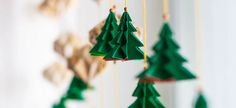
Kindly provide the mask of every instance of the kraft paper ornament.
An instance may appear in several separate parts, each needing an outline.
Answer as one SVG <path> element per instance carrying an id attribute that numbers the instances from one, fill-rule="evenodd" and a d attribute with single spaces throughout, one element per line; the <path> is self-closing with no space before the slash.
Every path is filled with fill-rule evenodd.
<path id="1" fill-rule="evenodd" d="M 44 78 L 51 82 L 52 83 L 56 85 L 59 85 L 63 83 L 64 82 L 70 81 L 68 80 L 72 77 L 73 73 L 71 70 L 69 70 L 65 64 L 57 62 L 56 62 L 54 63 L 50 66 L 44 70 L 43 74 Z"/>
<path id="2" fill-rule="evenodd" d="M 43 14 L 50 16 L 56 17 L 62 13 L 62 12 L 70 7 L 73 2 L 73 0 L 45 0 L 40 4 L 39 9 Z"/>
<path id="3" fill-rule="evenodd" d="M 54 104 L 52 108 L 66 108 L 66 102 L 67 98 L 66 97 L 62 97 L 59 103 L 55 104 Z"/>
<path id="4" fill-rule="evenodd" d="M 39 10 L 44 14 L 50 16 L 57 16 L 59 14 L 59 10 L 57 4 L 58 6 L 59 0 L 46 0 L 43 2 L 42 3 L 39 7 Z"/>
<path id="5" fill-rule="evenodd" d="M 165 108 L 163 104 L 159 101 L 157 97 L 160 97 L 160 95 L 156 90 L 154 86 L 154 83 L 152 82 L 147 82 L 140 80 L 137 87 L 134 92 L 133 95 L 135 97 L 137 97 L 136 101 L 131 105 L 127 108 Z"/>
<path id="6" fill-rule="evenodd" d="M 92 0 L 95 1 L 99 6 L 101 4 L 102 0 Z"/>
<path id="7" fill-rule="evenodd" d="M 135 36 L 133 32 L 134 32 L 138 31 L 136 29 L 132 24 L 132 20 L 127 11 L 127 8 L 125 8 L 125 11 L 122 16 L 121 19 L 118 29 L 118 33 L 112 41 L 110 42 L 113 47 L 111 51 L 103 58 L 106 60 L 136 60 L 143 59 L 143 56 L 144 58 L 143 51 L 138 47 L 142 47 L 143 45 L 141 41 Z"/>
<path id="8" fill-rule="evenodd" d="M 97 42 L 93 48 L 91 49 L 90 54 L 93 56 L 105 56 L 112 48 L 112 44 L 110 44 L 110 41 L 116 36 L 118 32 L 117 31 L 118 26 L 117 21 L 115 14 L 111 8 L 110 11 L 110 12 L 107 18 L 104 26 L 103 26 L 101 34 L 96 38 Z"/>
<path id="9" fill-rule="evenodd" d="M 85 45 L 78 49 L 74 51 L 74 52 L 71 58 L 68 59 L 69 66 L 75 73 L 75 75 L 82 79 L 84 82 L 88 82 L 92 79 L 94 78 L 101 73 L 105 69 L 106 65 L 106 63 L 102 58 L 98 57 L 93 57 L 89 55 L 89 51 L 90 51 L 92 47 L 90 46 L 92 45 L 86 44 Z"/>
<path id="10" fill-rule="evenodd" d="M 206 99 L 202 92 L 201 91 L 198 95 L 198 97 L 195 104 L 194 103 L 194 108 L 208 108 L 207 100 Z"/>
<path id="11" fill-rule="evenodd" d="M 56 52 L 64 58 L 68 58 L 72 56 L 73 50 L 75 47 L 79 47 L 83 45 L 83 43 L 78 40 L 73 33 L 69 32 L 65 33 L 64 33 L 60 35 L 59 34 L 59 38 L 55 40 L 54 44 L 54 48 L 55 52 Z"/>
<path id="12" fill-rule="evenodd" d="M 194 79 L 197 77 L 191 73 L 188 69 L 184 67 L 184 62 L 188 62 L 187 61 L 184 57 L 180 55 L 178 51 L 180 48 L 180 47 L 173 38 L 172 30 L 171 29 L 168 23 L 169 22 L 165 22 L 162 28 L 159 36 L 160 40 L 154 45 L 153 49 L 155 53 L 154 54 L 154 55 L 149 58 L 149 63 L 150 65 L 148 69 L 141 73 L 138 77 L 140 78 L 144 78 L 152 80 L 159 80 L 163 81 L 176 80 L 183 80 Z"/>

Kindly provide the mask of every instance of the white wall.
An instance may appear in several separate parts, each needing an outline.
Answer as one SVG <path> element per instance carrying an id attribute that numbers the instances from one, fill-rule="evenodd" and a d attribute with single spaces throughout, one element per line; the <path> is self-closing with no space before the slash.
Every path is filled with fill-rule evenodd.
<path id="1" fill-rule="evenodd" d="M 236 41 L 235 34 L 236 36 L 235 29 L 236 21 L 234 20 L 236 17 L 235 11 L 236 7 L 234 6 L 235 2 L 234 0 L 201 0 L 201 8 L 202 24 L 204 47 L 204 55 L 203 74 L 204 90 L 209 102 L 209 108 L 235 108 L 234 99 L 235 95 L 234 91 L 236 91 L 236 85 L 233 83 L 236 82 L 235 77 L 235 56 L 236 52 L 235 47 L 236 46 L 235 39 Z M 194 47 L 192 46 L 194 42 L 192 39 L 194 38 L 194 34 L 192 34 L 194 29 L 193 23 L 194 17 L 194 6 L 193 1 L 185 0 L 181 0 L 177 1 L 173 1 L 173 6 L 172 10 L 175 16 L 176 16 L 174 20 L 175 25 L 175 29 L 178 35 L 182 46 L 184 46 L 183 51 L 190 59 L 190 64 L 191 62 L 193 70 L 196 66 L 194 58 Z M 178 84 L 176 94 L 176 108 L 189 108 L 193 105 L 189 102 L 191 102 L 196 94 L 193 90 L 194 86 L 190 84 Z"/>

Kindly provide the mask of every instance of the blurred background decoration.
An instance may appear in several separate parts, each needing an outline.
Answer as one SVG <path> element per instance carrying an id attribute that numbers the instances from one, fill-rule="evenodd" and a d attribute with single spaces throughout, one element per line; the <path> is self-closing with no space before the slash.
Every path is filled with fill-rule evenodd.
<path id="1" fill-rule="evenodd" d="M 152 73 L 149 69 L 141 75 L 140 79 L 135 78 L 143 69 L 143 64 L 146 70 L 145 64 L 141 61 L 125 61 L 105 62 L 102 57 L 90 56 L 89 52 L 97 42 L 97 38 L 101 33 L 110 9 L 114 3 L 116 6 L 115 15 L 119 25 L 124 8 L 124 0 L 21 0 L 0 0 L 0 7 L 0 76 L 0 106 L 4 108 L 93 108 L 137 108 L 141 107 L 154 108 L 194 108 L 235 108 L 234 101 L 236 87 L 233 82 L 235 82 L 234 73 L 236 50 L 233 50 L 235 45 L 235 21 L 236 15 L 231 13 L 235 11 L 234 1 L 230 0 L 223 1 L 219 0 L 212 1 L 194 0 L 169 1 L 165 0 L 146 0 L 147 4 L 146 9 L 142 9 L 143 4 L 142 0 L 127 0 L 127 4 L 129 14 L 132 18 L 133 30 L 136 29 L 134 35 L 147 46 L 147 52 L 142 48 L 147 55 L 155 55 L 151 48 L 158 40 L 162 40 L 162 37 L 157 37 L 158 30 L 162 27 L 163 21 L 169 25 L 173 30 L 171 33 L 168 27 L 163 30 L 168 35 L 172 34 L 181 48 L 179 55 L 184 55 L 188 60 L 187 64 L 180 63 L 182 67 L 193 71 L 190 79 L 194 79 L 196 74 L 196 80 L 178 81 L 178 83 L 172 82 L 156 80 L 154 85 Z M 144 10 L 146 10 L 146 27 L 143 21 L 144 17 Z M 150 69 L 154 65 L 149 61 Z M 151 74 L 151 80 L 147 80 Z M 147 44 L 144 42 L 147 38 Z"/>

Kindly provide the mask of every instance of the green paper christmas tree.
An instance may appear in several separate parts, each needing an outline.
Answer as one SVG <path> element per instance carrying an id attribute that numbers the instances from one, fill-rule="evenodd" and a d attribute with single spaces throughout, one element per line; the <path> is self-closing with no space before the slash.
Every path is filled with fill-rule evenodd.
<path id="1" fill-rule="evenodd" d="M 110 13 L 106 20 L 104 27 L 103 26 L 101 34 L 96 38 L 97 42 L 95 46 L 91 49 L 90 54 L 93 56 L 104 56 L 113 48 L 111 44 L 109 42 L 116 36 L 117 32 L 118 25 L 117 22 L 115 13 L 110 8 Z"/>
<path id="2" fill-rule="evenodd" d="M 83 93 L 88 87 L 88 85 L 80 79 L 76 77 L 75 76 L 72 80 L 72 81 L 66 94 L 66 98 L 72 100 L 84 100 Z"/>
<path id="3" fill-rule="evenodd" d="M 53 107 L 54 108 L 66 108 L 66 99 L 67 101 L 66 97 L 62 97 L 62 98 L 58 104 L 54 104 Z"/>
<path id="4" fill-rule="evenodd" d="M 132 33 L 137 31 L 135 27 L 132 24 L 132 20 L 127 11 L 125 7 L 125 11 L 122 16 L 121 19 L 118 29 L 118 33 L 115 37 L 111 42 L 111 44 L 113 47 L 113 49 L 106 55 L 104 59 L 107 60 L 132 60 L 143 59 L 143 51 L 138 48 L 143 46 L 143 45 L 141 41 Z"/>
<path id="5" fill-rule="evenodd" d="M 208 108 L 207 102 L 205 96 L 201 93 L 199 93 L 199 95 L 195 104 L 195 108 Z"/>
<path id="6" fill-rule="evenodd" d="M 154 83 L 139 81 L 138 85 L 133 94 L 134 97 L 137 97 L 137 99 L 133 104 L 128 107 L 129 108 L 166 108 L 163 105 L 157 98 L 158 97 L 161 95 L 155 90 Z"/>
<path id="7" fill-rule="evenodd" d="M 153 49 L 155 53 L 153 56 L 148 59 L 149 61 L 149 65 L 150 65 L 148 69 L 141 73 L 138 77 L 143 78 L 145 78 L 153 80 L 159 80 L 163 81 L 170 80 L 181 80 L 194 79 L 196 78 L 188 69 L 184 67 L 183 63 L 188 61 L 178 53 L 178 51 L 180 48 L 180 46 L 174 41 L 172 31 L 168 23 L 166 22 L 165 22 L 161 30 L 160 34 L 160 38 L 159 42 L 154 45 Z"/>
<path id="8" fill-rule="evenodd" d="M 83 93 L 87 88 L 88 90 L 88 85 L 79 78 L 78 78 L 75 76 L 74 76 L 68 89 L 66 93 L 61 99 L 59 103 L 53 105 L 53 108 L 66 108 L 66 101 L 69 100 L 75 100 L 79 101 L 84 100 Z"/>

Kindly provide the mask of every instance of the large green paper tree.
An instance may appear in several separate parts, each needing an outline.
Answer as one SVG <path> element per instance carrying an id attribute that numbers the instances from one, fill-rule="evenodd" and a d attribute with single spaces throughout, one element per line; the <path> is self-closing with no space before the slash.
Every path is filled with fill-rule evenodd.
<path id="1" fill-rule="evenodd" d="M 161 95 L 155 90 L 154 83 L 139 81 L 138 85 L 133 94 L 134 97 L 137 97 L 137 99 L 133 104 L 128 107 L 129 108 L 165 108 L 161 102 L 159 101 L 157 97 L 158 97 Z"/>
<path id="2" fill-rule="evenodd" d="M 154 52 L 155 52 L 153 56 L 149 58 L 149 68 L 143 72 L 138 76 L 141 78 L 145 78 L 153 80 L 183 80 L 192 79 L 196 78 L 188 69 L 184 67 L 184 62 L 187 62 L 187 60 L 178 53 L 178 51 L 180 48 L 180 46 L 174 41 L 172 31 L 168 23 L 169 22 L 165 22 L 161 30 L 159 37 L 159 42 L 155 44 L 153 48 Z"/>
<path id="3" fill-rule="evenodd" d="M 111 42 L 111 45 L 113 45 L 113 49 L 106 55 L 104 59 L 109 60 L 130 60 L 143 59 L 143 51 L 138 48 L 143 46 L 143 45 L 141 41 L 132 33 L 137 31 L 135 27 L 132 24 L 132 20 L 125 8 L 125 11 L 122 16 L 121 19 L 118 29 L 118 33 L 115 37 Z"/>
<path id="4" fill-rule="evenodd" d="M 111 44 L 109 42 L 116 36 L 117 32 L 117 30 L 118 26 L 116 16 L 114 12 L 110 8 L 110 13 L 106 20 L 104 27 L 103 26 L 101 34 L 96 38 L 97 42 L 95 46 L 91 49 L 90 54 L 93 56 L 104 56 L 113 48 Z"/>
<path id="5" fill-rule="evenodd" d="M 53 105 L 53 108 L 66 108 L 66 101 L 69 100 L 75 100 L 80 101 L 84 100 L 83 93 L 87 88 L 88 90 L 88 85 L 79 78 L 78 78 L 75 76 L 74 76 L 68 89 L 66 93 L 61 99 L 59 102 L 59 103 Z"/>
<path id="6" fill-rule="evenodd" d="M 195 104 L 194 108 L 208 108 L 207 102 L 205 96 L 200 92 Z"/>

